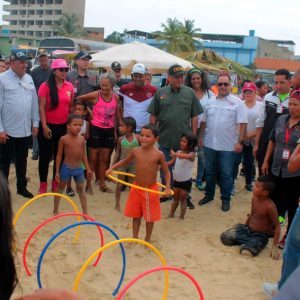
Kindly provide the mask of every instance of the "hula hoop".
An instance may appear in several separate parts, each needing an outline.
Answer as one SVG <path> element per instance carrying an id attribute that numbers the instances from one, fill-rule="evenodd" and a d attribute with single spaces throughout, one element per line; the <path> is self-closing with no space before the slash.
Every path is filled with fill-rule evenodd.
<path id="1" fill-rule="evenodd" d="M 184 270 L 176 267 L 162 266 L 164 267 L 159 267 L 148 270 L 138 275 L 124 286 L 118 295 L 117 294 L 116 300 L 121 300 L 130 287 L 142 278 L 152 273 L 165 270 L 174 271 L 178 272 L 184 275 L 192 281 L 196 288 L 198 292 L 200 299 L 200 300 L 204 300 L 204 296 L 200 286 L 193 276 Z"/>
<path id="2" fill-rule="evenodd" d="M 65 195 L 57 193 L 43 193 L 45 194 L 40 194 L 34 197 L 25 203 L 17 212 L 13 220 L 13 225 L 15 226 L 21 214 L 24 210 L 27 207 L 32 203 L 41 198 L 48 196 L 58 196 L 64 199 L 71 204 L 71 205 L 74 209 L 76 213 L 80 213 L 79 212 L 78 206 L 75 203 L 75 202 Z M 75 235 L 74 242 L 77 242 L 79 238 L 80 234 L 80 227 L 78 227 L 76 232 Z M 79 223 L 80 221 L 80 217 L 78 215 L 77 219 Z"/>
<path id="3" fill-rule="evenodd" d="M 95 251 L 86 261 L 82 266 L 76 277 L 73 288 L 73 292 L 77 292 L 81 277 L 83 276 L 84 272 L 90 263 L 94 258 L 97 254 L 117 244 L 126 243 L 134 242 L 135 243 L 141 244 L 147 247 L 154 252 L 159 258 L 163 266 L 166 266 L 166 262 L 164 258 L 157 248 L 155 247 L 151 244 L 145 241 L 139 239 L 131 238 L 125 238 L 123 239 L 114 241 L 107 244 Z M 163 300 L 167 299 L 168 289 L 168 272 L 166 269 L 165 276 L 165 285 L 163 295 Z"/>
<path id="4" fill-rule="evenodd" d="M 37 276 L 38 286 L 39 288 L 43 288 L 40 276 L 41 270 L 41 266 L 43 259 L 44 256 L 47 250 L 54 240 L 66 231 L 74 227 L 76 227 L 84 225 L 92 225 L 99 226 L 105 229 L 111 233 L 117 240 L 120 240 L 119 236 L 109 227 L 99 222 L 83 221 L 84 222 L 80 222 L 69 225 L 65 227 L 60 230 L 49 239 L 42 251 L 40 255 L 37 267 Z M 121 286 L 124 279 L 126 268 L 126 257 L 124 248 L 122 244 L 120 243 L 123 264 L 122 271 L 119 282 L 116 288 L 113 292 L 113 296 L 114 296 L 119 293 L 118 292 Z"/>
<path id="5" fill-rule="evenodd" d="M 133 188 L 138 189 L 142 191 L 153 193 L 161 195 L 166 195 L 166 193 L 161 191 L 158 191 L 142 187 L 136 185 L 122 180 L 112 175 L 109 175 L 108 177 L 116 182 L 126 185 Z M 122 175 L 131 177 L 135 177 L 135 175 L 134 174 L 118 171 L 114 171 L 111 173 L 118 175 Z M 166 186 L 158 182 L 157 181 L 157 185 L 163 188 L 167 187 Z M 175 194 L 174 193 L 172 189 L 171 191 L 171 195 Z"/>
<path id="6" fill-rule="evenodd" d="M 71 212 L 73 213 L 66 213 L 57 215 L 50 218 L 49 218 L 37 226 L 31 233 L 28 237 L 25 243 L 23 250 L 23 264 L 26 272 L 28 276 L 31 276 L 32 274 L 29 269 L 27 263 L 26 256 L 29 245 L 32 239 L 37 232 L 43 227 L 47 224 L 55 220 L 63 217 L 72 216 L 80 216 L 95 222 L 96 220 L 87 215 L 79 213 L 75 213 Z M 100 235 L 101 245 L 102 247 L 104 244 L 104 238 L 103 233 L 101 227 L 97 226 Z M 100 259 L 102 253 L 100 253 L 97 259 L 93 265 L 93 266 L 97 266 Z"/>

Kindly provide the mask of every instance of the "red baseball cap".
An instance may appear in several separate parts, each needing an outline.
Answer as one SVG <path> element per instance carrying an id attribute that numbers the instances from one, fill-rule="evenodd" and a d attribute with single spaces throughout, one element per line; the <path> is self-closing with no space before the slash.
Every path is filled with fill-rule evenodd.
<path id="1" fill-rule="evenodd" d="M 289 98 L 294 98 L 298 100 L 300 100 L 300 89 L 295 89 L 291 91 L 289 95 Z"/>
<path id="2" fill-rule="evenodd" d="M 256 93 L 256 86 L 254 82 L 245 82 L 242 90 L 243 92 L 247 90 L 255 91 Z"/>

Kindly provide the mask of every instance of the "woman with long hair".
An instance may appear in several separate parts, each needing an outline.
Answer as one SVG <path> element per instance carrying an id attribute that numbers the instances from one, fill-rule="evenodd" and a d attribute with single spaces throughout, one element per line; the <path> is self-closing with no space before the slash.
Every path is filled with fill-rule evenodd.
<path id="1" fill-rule="evenodd" d="M 215 95 L 213 93 L 209 87 L 209 82 L 206 74 L 204 71 L 197 68 L 192 68 L 188 73 L 186 79 L 186 85 L 194 90 L 199 101 L 204 111 L 211 98 Z M 198 162 L 197 169 L 196 186 L 200 191 L 204 191 L 204 187 L 202 181 L 204 173 L 205 167 L 204 153 L 202 145 L 198 145 Z M 198 133 L 199 131 L 203 113 L 198 116 Z"/>
<path id="2" fill-rule="evenodd" d="M 73 85 L 69 82 L 65 80 L 69 67 L 64 59 L 54 59 L 51 65 L 52 71 L 47 81 L 40 86 L 38 93 L 39 99 L 40 125 L 38 137 L 39 149 L 39 163 L 38 165 L 40 181 L 39 194 L 46 193 L 48 185 L 47 181 L 49 164 L 52 158 L 54 158 L 53 169 L 52 191 L 57 193 L 58 184 L 55 180 L 56 166 L 56 158 L 59 139 L 66 133 L 67 125 L 67 120 L 71 107 L 73 96 Z"/>
<path id="3" fill-rule="evenodd" d="M 5 300 L 9 300 L 18 282 L 14 260 L 14 256 L 13 249 L 15 244 L 14 239 L 13 227 L 12 220 L 12 216 L 11 195 L 6 180 L 0 172 L 0 299 Z"/>

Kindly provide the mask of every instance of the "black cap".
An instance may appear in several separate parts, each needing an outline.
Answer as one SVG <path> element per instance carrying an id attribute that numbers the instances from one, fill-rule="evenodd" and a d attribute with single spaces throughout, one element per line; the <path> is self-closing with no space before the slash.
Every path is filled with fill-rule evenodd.
<path id="1" fill-rule="evenodd" d="M 121 69 L 121 64 L 120 63 L 115 61 L 115 63 L 114 61 L 111 65 L 111 68 L 112 70 Z"/>
<path id="2" fill-rule="evenodd" d="M 171 66 L 168 70 L 168 74 L 172 76 L 179 75 L 183 75 L 184 73 L 183 67 L 182 66 L 178 64 L 175 64 Z"/>
<path id="3" fill-rule="evenodd" d="M 81 51 L 77 53 L 74 59 L 76 60 L 79 59 L 86 59 L 84 58 L 92 59 L 91 55 L 87 52 L 83 51 Z"/>
<path id="4" fill-rule="evenodd" d="M 28 58 L 25 52 L 21 50 L 17 50 L 19 51 L 16 51 L 10 55 L 10 61 L 17 61 L 15 60 L 27 61 L 28 59 Z"/>

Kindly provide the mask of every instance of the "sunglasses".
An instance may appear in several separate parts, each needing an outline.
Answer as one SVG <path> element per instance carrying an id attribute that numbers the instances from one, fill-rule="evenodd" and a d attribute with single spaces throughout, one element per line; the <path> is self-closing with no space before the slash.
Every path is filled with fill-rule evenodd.
<path id="1" fill-rule="evenodd" d="M 218 82 L 217 85 L 219 87 L 223 87 L 221 86 L 227 87 L 231 84 L 227 82 Z"/>
<path id="2" fill-rule="evenodd" d="M 61 72 L 67 72 L 70 70 L 67 68 L 57 68 L 57 70 L 59 70 Z"/>

